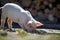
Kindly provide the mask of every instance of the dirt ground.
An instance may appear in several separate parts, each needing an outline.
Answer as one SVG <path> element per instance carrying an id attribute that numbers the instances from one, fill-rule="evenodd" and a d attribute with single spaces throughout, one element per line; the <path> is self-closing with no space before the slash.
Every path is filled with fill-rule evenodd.
<path id="1" fill-rule="evenodd" d="M 23 32 L 21 33 L 20 34 L 18 33 L 21 32 L 21 30 L 19 30 L 19 32 L 17 31 L 15 32 L 8 32 L 10 31 L 6 32 L 9 34 L 5 37 L 3 37 L 1 35 L 0 39 L 1 40 L 60 40 L 60 34 L 58 31 L 58 33 L 57 35 L 57 29 L 56 31 L 53 31 L 51 28 L 51 30 L 45 29 L 47 30 L 43 29 L 40 29 L 45 31 L 48 30 L 47 32 L 50 31 L 50 33 L 50 34 L 42 34 L 30 33 L 24 33 L 26 34 L 25 36 Z M 56 32 L 56 33 L 53 33 L 54 32 Z M 59 32 L 60 30 L 58 30 Z M 51 34 L 51 32 L 52 30 L 52 32 Z M 1 38 L 2 37 L 2 39 Z"/>

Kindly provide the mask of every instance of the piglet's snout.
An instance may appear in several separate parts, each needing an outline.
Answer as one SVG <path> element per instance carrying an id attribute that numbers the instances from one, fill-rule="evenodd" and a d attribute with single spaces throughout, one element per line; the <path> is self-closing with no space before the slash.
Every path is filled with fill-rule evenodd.
<path id="1" fill-rule="evenodd" d="M 41 22 L 36 22 L 36 25 L 35 23 L 36 27 L 40 27 L 44 25 L 45 24 L 39 23 Z"/>

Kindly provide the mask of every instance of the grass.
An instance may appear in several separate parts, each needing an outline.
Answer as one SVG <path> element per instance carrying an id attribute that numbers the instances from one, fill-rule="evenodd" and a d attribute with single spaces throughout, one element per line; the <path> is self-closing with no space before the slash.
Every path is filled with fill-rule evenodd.
<path id="1" fill-rule="evenodd" d="M 22 37 L 24 37 L 28 35 L 28 33 L 26 31 L 22 30 L 17 30 L 19 36 L 20 35 Z"/>
<path id="2" fill-rule="evenodd" d="M 0 36 L 0 40 L 6 40 L 8 39 L 4 36 Z"/>
<path id="3" fill-rule="evenodd" d="M 9 35 L 10 33 L 12 33 L 12 32 L 9 32 L 6 38 L 6 36 L 2 36 L 0 35 L 0 40 L 7 40 L 8 39 L 8 35 L 9 35 L 9 38 L 11 37 L 11 39 L 10 40 L 60 40 L 60 34 L 36 34 L 36 33 L 27 33 L 26 31 L 23 30 L 18 30 L 16 32 L 13 33 L 17 33 L 17 34 L 12 34 L 12 35 Z M 0 34 L 4 31 L 0 30 Z M 17 34 L 18 34 L 18 35 Z M 13 36 L 12 36 L 13 35 Z"/>
<path id="4" fill-rule="evenodd" d="M 60 40 L 60 34 L 43 34 L 41 35 L 41 34 L 36 34 L 34 33 L 33 35 L 32 33 L 26 33 L 24 34 L 23 32 L 26 32 L 24 31 L 21 33 L 21 30 L 16 31 L 18 32 L 18 35 L 20 36 L 20 40 Z M 23 34 L 23 37 L 22 37 Z M 27 34 L 25 35 L 25 34 Z"/>

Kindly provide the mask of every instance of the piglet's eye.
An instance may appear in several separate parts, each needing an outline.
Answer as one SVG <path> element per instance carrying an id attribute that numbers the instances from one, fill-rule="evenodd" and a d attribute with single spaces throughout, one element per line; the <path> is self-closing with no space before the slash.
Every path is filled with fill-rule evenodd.
<path id="1" fill-rule="evenodd" d="M 32 25 L 32 23 L 29 23 L 28 26 L 29 27 L 33 30 L 35 29 Z"/>

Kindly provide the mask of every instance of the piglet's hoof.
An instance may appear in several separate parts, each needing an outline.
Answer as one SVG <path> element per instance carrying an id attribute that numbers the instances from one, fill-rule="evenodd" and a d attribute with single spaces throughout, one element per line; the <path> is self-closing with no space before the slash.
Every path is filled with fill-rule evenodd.
<path id="1" fill-rule="evenodd" d="M 0 30 L 3 29 L 0 25 Z"/>
<path id="2" fill-rule="evenodd" d="M 9 29 L 6 31 L 12 32 L 16 32 L 16 30 L 14 29 Z"/>

